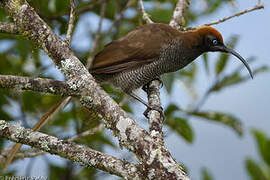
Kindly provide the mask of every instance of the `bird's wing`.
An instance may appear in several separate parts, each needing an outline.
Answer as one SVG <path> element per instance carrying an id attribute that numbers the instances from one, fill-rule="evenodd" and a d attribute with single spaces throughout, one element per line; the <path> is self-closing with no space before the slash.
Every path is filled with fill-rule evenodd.
<path id="1" fill-rule="evenodd" d="M 135 67 L 139 65 L 146 64 L 158 59 L 160 51 L 162 47 L 167 41 L 172 39 L 178 32 L 169 26 L 164 24 L 148 24 L 140 27 L 134 30 L 129 33 L 124 37 L 118 40 L 112 42 L 105 46 L 104 49 L 95 56 L 92 67 L 90 70 L 90 73 L 100 74 L 121 72 Z"/>

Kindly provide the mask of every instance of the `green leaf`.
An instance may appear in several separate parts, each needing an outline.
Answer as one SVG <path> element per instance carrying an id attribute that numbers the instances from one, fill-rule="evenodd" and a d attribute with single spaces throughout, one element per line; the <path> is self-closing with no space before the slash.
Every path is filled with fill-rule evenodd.
<path id="1" fill-rule="evenodd" d="M 174 112 L 179 110 L 179 107 L 178 106 L 174 104 L 170 104 L 167 108 L 164 113 L 167 118 L 171 118 Z"/>
<path id="2" fill-rule="evenodd" d="M 263 172 L 261 168 L 253 159 L 249 158 L 248 157 L 245 161 L 245 165 L 247 170 L 249 174 L 252 179 L 253 180 L 267 180 L 267 178 L 265 177 Z"/>
<path id="3" fill-rule="evenodd" d="M 243 134 L 242 124 L 240 120 L 237 118 L 231 115 L 226 114 L 219 112 L 192 112 L 191 115 L 203 118 L 207 120 L 209 120 L 217 122 L 227 126 L 231 128 L 240 136 Z"/>
<path id="4" fill-rule="evenodd" d="M 105 17 L 107 17 L 111 19 L 113 19 L 117 11 L 117 9 L 115 1 L 109 0 L 111 1 L 107 1 L 106 9 L 105 13 Z"/>
<path id="5" fill-rule="evenodd" d="M 215 69 L 216 75 L 218 75 L 224 70 L 228 60 L 229 55 L 224 53 L 223 52 L 220 56 L 219 60 L 217 61 L 215 65 Z"/>
<path id="6" fill-rule="evenodd" d="M 173 9 L 172 8 L 168 9 L 164 9 L 156 8 L 151 11 L 149 11 L 150 18 L 155 22 L 163 23 L 168 24 L 170 21 L 173 13 Z"/>
<path id="7" fill-rule="evenodd" d="M 213 180 L 213 178 L 211 174 L 210 174 L 206 168 L 202 168 L 201 171 L 202 175 L 202 179 L 205 180 Z"/>
<path id="8" fill-rule="evenodd" d="M 49 165 L 49 173 L 50 171 L 48 179 L 53 180 L 58 180 L 64 177 L 68 178 L 67 177 L 67 175 L 69 180 L 75 180 L 79 178 L 75 175 L 75 172 L 74 174 L 75 169 L 73 164 L 74 163 L 70 161 L 66 163 L 61 167 L 55 165 L 51 163 L 47 164 Z M 37 161 L 36 164 L 38 163 Z"/>
<path id="9" fill-rule="evenodd" d="M 129 104 L 128 103 L 124 103 L 126 104 L 123 104 L 122 109 L 125 111 L 129 113 L 133 113 L 133 111 Z"/>
<path id="10" fill-rule="evenodd" d="M 196 63 L 193 63 L 191 64 L 185 68 L 180 70 L 179 72 L 180 78 L 185 79 L 188 81 L 189 81 L 190 85 L 195 79 L 197 70 L 197 66 Z"/>
<path id="11" fill-rule="evenodd" d="M 237 70 L 233 72 L 233 73 L 223 77 L 222 79 L 218 81 L 209 89 L 209 93 L 212 92 L 216 92 L 222 90 L 223 88 L 238 84 L 246 81 L 251 79 L 249 75 L 250 74 L 244 75 L 246 76 L 241 76 L 240 72 L 241 70 L 241 68 L 237 68 Z M 265 65 L 263 65 L 253 70 L 253 72 L 254 76 L 260 73 L 266 72 L 269 71 L 269 67 Z"/>
<path id="12" fill-rule="evenodd" d="M 207 53 L 204 53 L 203 56 L 204 67 L 207 74 L 208 76 L 210 71 L 209 70 L 209 67 L 208 58 L 209 60 L 208 55 Z"/>
<path id="13" fill-rule="evenodd" d="M 261 156 L 266 163 L 270 166 L 270 141 L 267 137 L 266 134 L 265 134 L 261 131 L 254 129 L 252 129 L 252 133 L 254 136 L 258 145 L 259 151 Z"/>
<path id="14" fill-rule="evenodd" d="M 255 69 L 253 72 L 254 76 L 256 74 L 263 73 L 269 71 L 269 67 L 265 65 L 261 66 Z"/>
<path id="15" fill-rule="evenodd" d="M 192 143 L 194 138 L 194 134 L 192 129 L 187 120 L 179 117 L 175 117 L 177 118 L 168 118 L 165 122 L 166 126 L 167 125 L 181 136 L 187 141 L 187 142 Z"/>
<path id="16" fill-rule="evenodd" d="M 216 82 L 216 84 L 209 89 L 209 93 L 212 92 L 214 92 L 222 90 L 223 88 L 238 84 L 239 83 L 246 81 L 248 79 L 246 79 L 241 76 L 240 76 L 239 72 L 236 72 L 234 73 L 224 77 L 220 80 Z"/>

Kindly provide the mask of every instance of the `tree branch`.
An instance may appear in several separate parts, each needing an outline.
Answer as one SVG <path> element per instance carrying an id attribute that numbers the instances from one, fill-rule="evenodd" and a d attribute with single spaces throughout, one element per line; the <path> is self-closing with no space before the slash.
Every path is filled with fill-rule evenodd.
<path id="1" fill-rule="evenodd" d="M 139 0 L 141 10 L 143 17 L 142 15 L 143 19 L 149 24 L 154 22 L 150 19 L 150 18 L 148 14 L 146 12 L 144 7 L 143 2 L 142 0 Z"/>
<path id="2" fill-rule="evenodd" d="M 19 30 L 17 26 L 13 23 L 7 22 L 0 22 L 0 33 L 4 33 L 15 34 L 15 35 L 19 34 Z"/>
<path id="3" fill-rule="evenodd" d="M 33 131 L 37 131 L 45 125 L 49 120 L 53 118 L 57 113 L 58 112 L 68 104 L 71 98 L 70 95 L 69 97 L 63 98 L 51 107 L 49 111 L 44 114 L 41 118 L 34 126 L 32 129 Z M 4 161 L 2 161 L 4 164 L 3 171 L 7 171 L 6 170 L 9 166 L 13 159 L 15 155 L 20 149 L 22 145 L 23 144 L 17 143 L 14 148 L 12 148 L 7 154 L 9 155 L 5 156 L 8 158 Z M 6 152 L 3 152 L 4 154 Z"/>
<path id="4" fill-rule="evenodd" d="M 38 156 L 44 155 L 47 152 L 44 152 L 38 149 L 34 148 L 35 149 L 31 148 L 18 153 L 14 156 L 17 159 L 32 158 Z M 76 135 L 73 137 L 66 139 L 68 141 L 75 141 L 80 139 L 80 138 L 88 136 L 94 134 L 103 130 L 104 128 L 103 124 L 98 125 L 98 126 L 88 130 Z M 11 151 L 12 150 L 14 149 L 15 145 L 18 146 L 16 145 L 18 144 L 14 144 L 7 147 L 3 150 L 1 150 L 0 157 L 0 167 L 2 163 L 6 165 L 9 157 L 10 157 Z M 58 109 L 63 109 L 61 108 L 60 108 Z M 66 102 L 65 100 L 64 102 Z M 34 129 L 33 131 L 35 131 Z"/>
<path id="5" fill-rule="evenodd" d="M 178 0 L 178 1 L 175 8 L 172 19 L 171 20 L 169 24 L 171 26 L 176 29 L 181 29 L 183 25 L 185 20 L 184 21 L 184 17 L 185 13 L 189 6 L 191 2 L 191 0 Z"/>
<path id="6" fill-rule="evenodd" d="M 19 91 L 24 90 L 29 90 L 37 92 L 47 93 L 60 95 L 65 96 L 78 96 L 80 95 L 80 91 L 72 89 L 66 82 L 49 79 L 41 78 L 35 78 L 19 76 L 5 75 L 0 75 L 0 88 L 7 88 Z"/>
<path id="7" fill-rule="evenodd" d="M 79 140 L 80 138 L 94 134 L 103 130 L 104 128 L 103 124 L 102 124 L 98 125 L 98 126 L 88 130 L 76 135 L 77 136 L 72 137 L 66 140 L 71 141 Z"/>
<path id="8" fill-rule="evenodd" d="M 226 21 L 235 17 L 241 16 L 242 15 L 256 10 L 263 9 L 264 7 L 264 6 L 259 0 L 259 4 L 255 6 L 252 8 L 244 10 L 230 16 L 220 19 L 216 21 L 211 22 L 206 24 L 203 25 L 205 26 L 209 26 L 218 24 Z"/>
<path id="9" fill-rule="evenodd" d="M 105 171 L 109 173 L 124 177 L 131 179 L 135 178 L 139 178 L 141 176 L 140 171 L 134 164 L 118 159 L 114 157 L 97 151 L 81 145 L 78 145 L 72 142 L 59 139 L 55 137 L 51 136 L 38 132 L 32 131 L 32 130 L 10 124 L 3 120 L 0 120 L 0 136 L 4 137 L 12 141 L 29 145 L 42 150 L 48 152 L 52 154 L 56 154 L 60 156 L 71 160 L 77 162 L 81 165 L 85 167 L 95 167 Z"/>
<path id="10" fill-rule="evenodd" d="M 159 141 L 159 143 L 164 144 L 164 139 L 162 130 L 164 118 L 162 113 L 161 115 L 158 111 L 152 110 L 148 112 L 149 121 L 149 125 L 150 135 L 157 141 Z M 160 94 L 159 88 L 161 84 L 162 83 L 158 80 L 153 80 L 155 81 L 151 81 L 148 86 L 148 93 L 147 91 L 149 105 L 154 106 L 161 107 Z"/>
<path id="11" fill-rule="evenodd" d="M 110 26 L 105 35 L 109 34 L 118 23 L 122 20 L 124 16 L 124 12 L 134 3 L 134 0 L 129 0 L 126 4 L 124 8 L 119 12 L 119 16 L 117 16 Z"/>
<path id="12" fill-rule="evenodd" d="M 70 0 L 70 11 L 69 22 L 66 36 L 66 40 L 69 45 L 71 40 L 71 39 L 74 26 L 75 18 L 75 0 Z"/>

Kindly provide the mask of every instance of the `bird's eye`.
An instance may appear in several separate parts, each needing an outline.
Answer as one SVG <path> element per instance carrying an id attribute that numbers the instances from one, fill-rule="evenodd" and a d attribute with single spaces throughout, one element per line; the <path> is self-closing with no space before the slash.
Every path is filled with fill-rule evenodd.
<path id="1" fill-rule="evenodd" d="M 218 46 L 218 40 L 214 39 L 212 42 L 212 45 L 216 46 L 217 44 Z"/>

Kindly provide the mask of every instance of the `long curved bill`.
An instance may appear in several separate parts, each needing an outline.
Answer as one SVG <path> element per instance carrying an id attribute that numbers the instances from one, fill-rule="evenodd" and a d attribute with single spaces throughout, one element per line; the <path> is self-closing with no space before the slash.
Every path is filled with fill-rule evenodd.
<path id="1" fill-rule="evenodd" d="M 234 50 L 229 48 L 224 45 L 220 47 L 220 50 L 223 52 L 229 53 L 235 56 L 244 64 L 248 71 L 252 79 L 253 79 L 253 75 L 252 71 L 250 67 L 243 57 L 235 51 Z"/>

